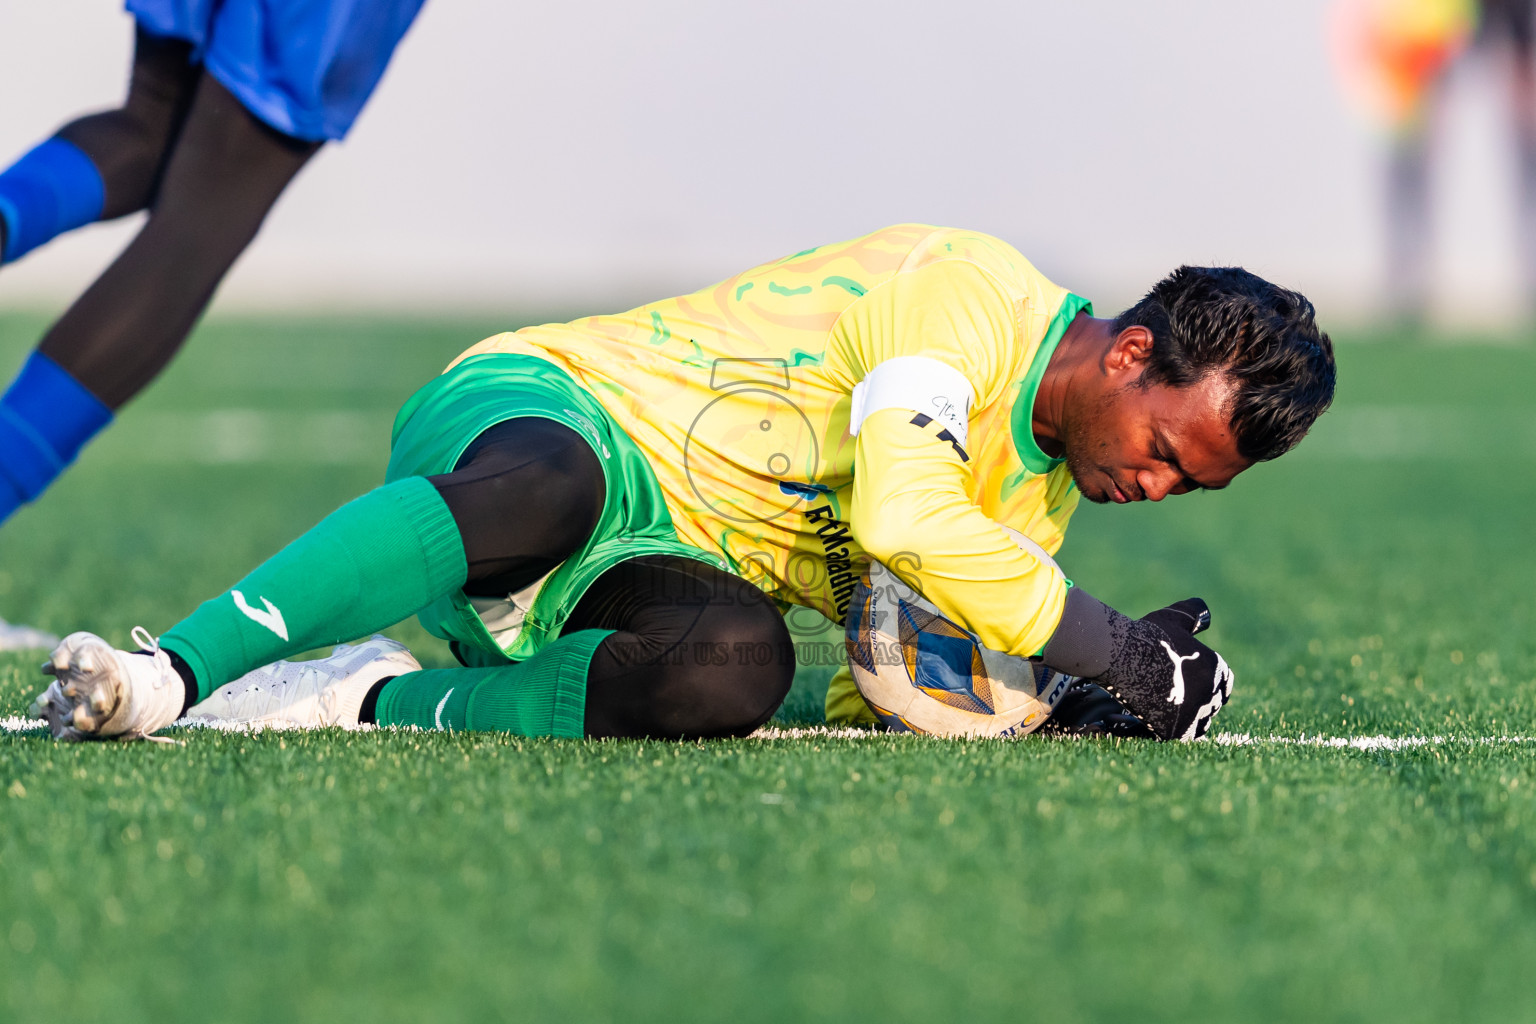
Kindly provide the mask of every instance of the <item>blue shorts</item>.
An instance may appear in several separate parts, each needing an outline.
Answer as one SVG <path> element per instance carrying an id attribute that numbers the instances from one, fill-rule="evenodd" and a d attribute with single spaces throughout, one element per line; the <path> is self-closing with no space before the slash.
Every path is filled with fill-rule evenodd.
<path id="1" fill-rule="evenodd" d="M 127 0 L 126 7 L 144 32 L 185 40 L 193 44 L 195 58 L 255 116 L 287 135 L 311 141 L 340 139 L 347 133 L 382 76 L 395 49 L 425 0 Z"/>

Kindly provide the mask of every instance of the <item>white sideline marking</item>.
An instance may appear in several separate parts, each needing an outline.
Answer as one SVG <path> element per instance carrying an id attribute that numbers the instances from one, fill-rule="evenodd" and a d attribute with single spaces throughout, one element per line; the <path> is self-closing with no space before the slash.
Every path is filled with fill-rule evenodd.
<path id="1" fill-rule="evenodd" d="M 1420 736 L 1397 737 L 1382 735 L 1350 737 L 1308 736 L 1297 737 L 1260 736 L 1244 733 L 1224 733 L 1210 737 L 1210 742 L 1220 746 L 1244 746 L 1279 745 L 1366 750 L 1395 750 L 1465 743 L 1484 745 L 1516 745 L 1536 742 L 1536 736 L 1488 737 Z M 801 739 L 866 739 L 893 735 L 879 730 L 842 727 L 770 727 L 757 730 L 750 738 L 768 740 Z M 1071 742 L 1075 737 L 1048 737 L 1056 741 Z M 1010 738 L 1001 742 L 1016 742 Z"/>
<path id="2" fill-rule="evenodd" d="M 766 740 L 801 739 L 867 739 L 890 735 L 882 730 L 853 727 L 810 726 L 802 727 L 790 727 L 764 726 L 753 733 L 747 738 Z"/>
<path id="3" fill-rule="evenodd" d="M 173 723 L 173 728 L 188 729 L 210 729 L 215 731 L 254 734 L 269 731 L 281 731 L 295 730 L 304 728 L 294 723 L 280 722 L 250 725 L 220 722 L 199 719 L 183 718 Z M 0 717 L 0 733 L 20 733 L 44 728 L 45 723 L 40 719 L 31 719 L 14 715 Z M 372 724 L 358 726 L 354 731 L 370 731 L 377 727 Z"/>
<path id="4" fill-rule="evenodd" d="M 196 412 L 132 412 L 98 447 L 109 448 L 114 461 L 177 465 L 195 464 L 214 465 L 280 463 L 297 463 L 326 465 L 383 463 L 388 457 L 388 420 L 373 414 L 353 411 L 309 412 L 227 408 Z"/>
<path id="5" fill-rule="evenodd" d="M 1516 745 L 1536 742 L 1536 737 L 1525 736 L 1491 737 L 1406 736 L 1396 737 L 1382 735 L 1355 737 L 1304 736 L 1299 738 L 1270 736 L 1258 737 L 1249 734 L 1236 733 L 1217 735 L 1211 739 L 1219 746 L 1247 746 L 1264 744 L 1356 749 L 1361 750 L 1395 750 L 1460 743 L 1470 743 L 1480 745 Z"/>
<path id="6" fill-rule="evenodd" d="M 1383 735 L 1348 737 L 1310 736 L 1296 737 L 1260 736 L 1244 733 L 1223 733 L 1209 739 L 1214 745 L 1242 747 L 1271 745 L 1363 750 L 1397 750 L 1460 744 L 1500 746 L 1536 743 L 1536 736 L 1482 737 L 1428 736 L 1391 736 Z M 862 728 L 817 726 L 799 727 L 768 726 L 757 730 L 748 738 L 760 740 L 868 740 L 894 735 L 883 731 Z M 265 731 L 285 731 L 302 727 L 285 723 L 250 726 L 184 718 L 173 724 L 176 728 L 211 729 L 224 732 L 257 733 Z M 0 716 L 0 732 L 19 733 L 44 729 L 42 720 L 13 716 Z M 364 725 L 356 731 L 372 731 L 376 726 Z M 1054 742 L 1069 742 L 1070 738 L 1053 738 Z"/>

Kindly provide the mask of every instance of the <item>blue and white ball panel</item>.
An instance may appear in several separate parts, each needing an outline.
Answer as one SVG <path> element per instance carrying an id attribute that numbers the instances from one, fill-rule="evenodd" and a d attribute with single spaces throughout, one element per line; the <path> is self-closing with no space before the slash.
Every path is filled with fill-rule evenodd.
<path id="1" fill-rule="evenodd" d="M 194 56 L 257 118 L 287 135 L 311 141 L 336 140 L 345 137 L 384 73 L 397 45 L 414 20 L 424 0 L 127 0 L 126 8 L 144 30 L 152 34 L 186 40 L 194 45 Z"/>
<path id="2" fill-rule="evenodd" d="M 873 563 L 851 599 L 845 638 L 851 670 L 862 696 L 888 729 L 951 736 L 1017 737 L 1041 726 L 1072 679 L 1025 658 L 1012 656 L 983 647 L 974 635 L 951 620 L 881 564 Z"/>
<path id="3" fill-rule="evenodd" d="M 907 673 L 915 687 L 939 702 L 976 714 L 987 715 L 995 713 L 991 686 L 976 638 L 952 622 L 898 596 L 896 602 L 897 627 Z"/>

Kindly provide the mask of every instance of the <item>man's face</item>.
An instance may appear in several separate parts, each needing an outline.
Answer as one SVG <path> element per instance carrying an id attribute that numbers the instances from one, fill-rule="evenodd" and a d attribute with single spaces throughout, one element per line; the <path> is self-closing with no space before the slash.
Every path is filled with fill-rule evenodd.
<path id="1" fill-rule="evenodd" d="M 1160 385 L 1141 386 L 1136 380 L 1115 384 L 1084 403 L 1066 417 L 1064 442 L 1066 464 L 1084 498 L 1097 503 L 1153 500 L 1198 489 L 1220 489 L 1251 464 L 1238 453 L 1229 422 L 1230 380 L 1217 373 L 1200 382 L 1178 389 Z"/>

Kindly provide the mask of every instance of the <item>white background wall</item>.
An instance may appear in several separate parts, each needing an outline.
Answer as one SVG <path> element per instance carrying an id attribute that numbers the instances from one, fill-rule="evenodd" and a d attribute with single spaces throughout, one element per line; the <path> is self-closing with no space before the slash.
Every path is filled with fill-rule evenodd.
<path id="1" fill-rule="evenodd" d="M 701 285 L 759 261 L 905 219 L 989 229 L 1016 244 L 1051 276 L 1114 309 L 1178 262 L 1236 262 L 1309 292 L 1335 321 L 1369 315 L 1378 275 L 1377 139 L 1343 104 L 1326 53 L 1327 0 L 1015 0 L 779 0 L 775 2 L 430 0 L 349 140 L 324 151 L 288 192 L 220 295 L 222 307 L 360 306 L 594 310 Z M 7 161 L 77 113 L 116 104 L 130 56 L 131 22 L 110 0 L 5 0 L 0 6 L 0 160 Z M 1444 317 L 1489 320 L 1512 308 L 1509 159 L 1500 147 L 1496 108 L 1474 68 L 1457 86 L 1463 98 L 1440 178 Z M 0 307 L 57 303 L 80 289 L 134 229 L 129 222 L 82 231 L 0 272 Z"/>

